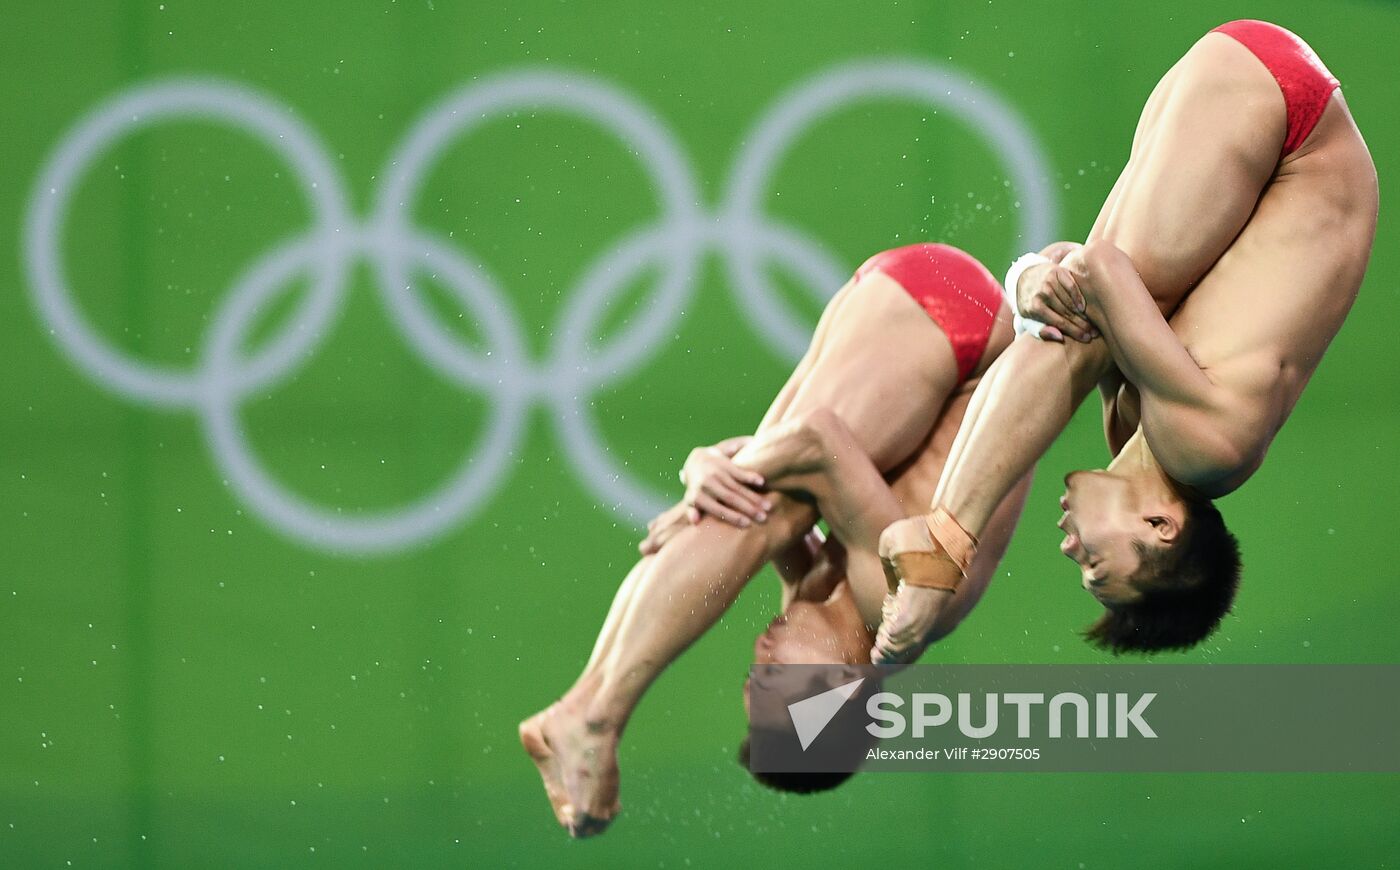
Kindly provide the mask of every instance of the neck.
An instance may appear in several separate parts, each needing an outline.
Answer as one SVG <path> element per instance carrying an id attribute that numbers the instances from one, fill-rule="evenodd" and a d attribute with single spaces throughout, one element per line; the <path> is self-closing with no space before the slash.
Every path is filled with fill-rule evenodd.
<path id="1" fill-rule="evenodd" d="M 1107 470 L 1114 473 L 1131 473 L 1139 469 L 1154 468 L 1158 467 L 1141 428 L 1135 431 L 1108 465 Z"/>
<path id="2" fill-rule="evenodd" d="M 1135 485 L 1148 492 L 1154 492 L 1169 496 L 1175 495 L 1178 486 L 1166 473 L 1152 452 L 1140 427 L 1105 469 L 1111 474 L 1133 481 Z"/>

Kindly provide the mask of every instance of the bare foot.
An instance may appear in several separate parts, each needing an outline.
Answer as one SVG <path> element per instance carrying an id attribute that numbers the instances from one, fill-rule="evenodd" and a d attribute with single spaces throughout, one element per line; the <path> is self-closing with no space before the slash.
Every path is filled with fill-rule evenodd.
<path id="1" fill-rule="evenodd" d="M 522 745 L 537 767 L 556 818 L 565 829 L 571 827 L 573 811 L 569 804 L 556 758 L 543 734 L 543 724 L 550 712 L 552 706 L 520 723 L 519 736 Z"/>
<path id="2" fill-rule="evenodd" d="M 547 710 L 541 725 L 541 735 L 562 783 L 569 833 L 577 839 L 601 834 L 620 811 L 619 794 L 619 774 L 616 757 L 617 734 L 615 729 L 588 722 L 583 713 L 562 702 Z"/>
<path id="3" fill-rule="evenodd" d="M 917 660 L 925 647 L 925 641 L 932 627 L 952 596 L 948 590 L 905 586 L 901 587 L 896 595 L 886 595 L 882 612 L 882 620 L 871 655 L 871 662 L 878 665 L 899 664 L 910 664 Z"/>

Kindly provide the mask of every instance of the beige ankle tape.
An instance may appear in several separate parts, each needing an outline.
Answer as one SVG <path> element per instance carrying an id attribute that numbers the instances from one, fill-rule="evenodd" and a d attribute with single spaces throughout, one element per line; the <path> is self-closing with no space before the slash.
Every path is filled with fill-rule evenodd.
<path id="1" fill-rule="evenodd" d="M 906 585 L 915 587 L 955 591 L 965 574 L 946 553 L 940 551 L 934 552 L 906 551 L 890 557 L 900 579 Z M 891 577 L 891 593 L 897 592 L 897 582 Z"/>
<path id="2" fill-rule="evenodd" d="M 937 507 L 926 519 L 931 536 L 936 543 L 965 575 L 975 555 L 978 544 L 977 539 L 963 528 L 953 516 L 943 507 Z"/>

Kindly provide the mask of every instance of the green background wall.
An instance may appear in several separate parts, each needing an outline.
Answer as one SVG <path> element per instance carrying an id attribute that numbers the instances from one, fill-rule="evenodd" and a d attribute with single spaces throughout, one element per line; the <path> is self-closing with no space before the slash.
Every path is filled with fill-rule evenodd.
<path id="1" fill-rule="evenodd" d="M 761 577 L 719 627 L 659 682 L 634 720 L 622 753 L 624 817 L 604 839 L 573 844 L 557 829 L 513 728 L 573 679 L 633 551 L 638 529 L 580 475 L 551 412 L 537 401 L 481 509 L 418 546 L 346 557 L 284 532 L 241 496 L 212 457 L 198 413 L 134 402 L 75 365 L 38 314 L 20 240 L 41 169 L 81 118 L 129 87 L 172 76 L 215 76 L 259 91 L 317 134 L 357 216 L 369 215 L 390 153 L 431 104 L 475 80 L 524 66 L 595 77 L 627 93 L 679 142 L 711 212 L 750 125 L 790 88 L 843 62 L 897 57 L 932 62 L 995 93 L 1018 113 L 1044 149 L 1059 204 L 1058 236 L 1082 238 L 1124 158 L 1139 108 L 1160 74 L 1212 25 L 1237 17 L 1267 17 L 1300 31 L 1338 75 L 1386 184 L 1400 167 L 1394 47 L 1400 44 L 1400 6 L 1384 2 L 972 3 L 458 3 L 435 0 L 346 3 L 7 3 L 3 36 L 5 116 L 0 183 L 0 385 L 0 866 L 697 866 L 917 864 L 1086 868 L 1393 865 L 1400 851 L 1393 775 L 869 775 L 823 798 L 784 798 L 755 787 L 733 762 L 750 641 L 777 601 L 770 576 Z M 1374 259 L 1357 305 L 1260 474 L 1223 505 L 1245 549 L 1247 571 L 1236 614 L 1210 643 L 1172 662 L 1397 662 L 1397 368 L 1389 326 L 1396 310 L 1397 224 L 1383 205 Z M 105 148 L 79 178 L 60 248 L 78 306 L 96 331 L 123 352 L 174 367 L 193 367 L 236 277 L 309 219 L 287 163 L 243 132 L 189 118 L 150 126 Z M 238 417 L 260 464 L 292 491 L 343 518 L 412 501 L 440 484 L 480 441 L 496 402 L 425 365 L 389 323 L 369 260 L 357 261 L 337 320 L 292 378 L 248 395 Z M 533 361 L 558 350 L 557 323 L 589 262 L 660 214 L 651 185 L 625 145 L 581 119 L 546 110 L 499 115 L 445 151 L 408 209 L 422 232 L 477 257 L 493 274 Z M 896 243 L 930 238 L 961 245 L 997 269 L 1017 251 L 1018 195 L 999 160 L 968 127 L 923 105 L 884 99 L 854 103 L 804 132 L 770 181 L 763 210 L 819 242 L 843 270 Z M 690 445 L 751 429 L 790 364 L 752 325 L 714 251 L 705 256 L 691 301 L 651 356 L 580 401 L 624 478 L 663 496 Z M 931 658 L 951 662 L 1099 662 L 1075 634 L 1095 610 L 1054 548 L 1059 474 L 1103 461 L 1095 413 L 1086 410 L 1047 458 L 1002 573 L 976 615 Z M 476 318 L 430 280 L 423 296 L 464 344 L 483 346 Z M 646 272 L 596 332 L 610 333 L 654 315 Z M 252 345 L 268 341 L 308 283 L 299 278 L 255 327 Z M 764 267 L 808 324 L 819 308 L 800 281 L 773 265 Z"/>

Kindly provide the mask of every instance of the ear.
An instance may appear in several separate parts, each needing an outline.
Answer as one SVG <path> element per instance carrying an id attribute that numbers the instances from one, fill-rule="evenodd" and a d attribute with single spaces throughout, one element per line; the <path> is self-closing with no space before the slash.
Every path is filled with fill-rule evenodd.
<path id="1" fill-rule="evenodd" d="M 1181 532 L 1182 525 L 1179 519 L 1169 514 L 1161 513 L 1148 515 L 1144 518 L 1152 530 L 1148 537 L 1168 546 L 1175 541 Z"/>

